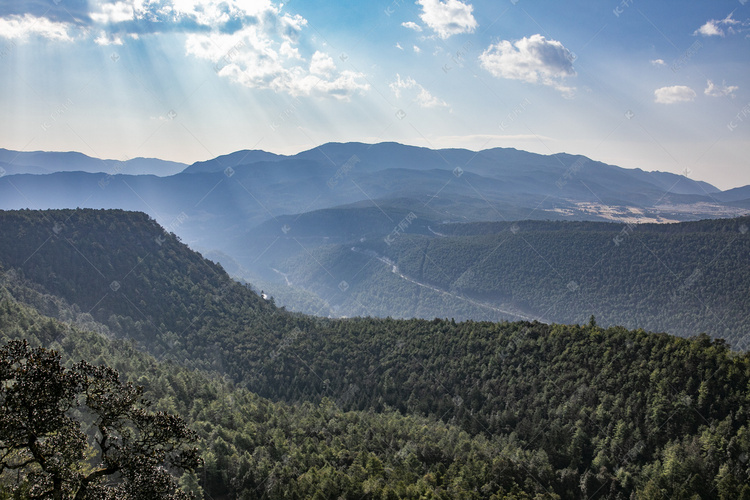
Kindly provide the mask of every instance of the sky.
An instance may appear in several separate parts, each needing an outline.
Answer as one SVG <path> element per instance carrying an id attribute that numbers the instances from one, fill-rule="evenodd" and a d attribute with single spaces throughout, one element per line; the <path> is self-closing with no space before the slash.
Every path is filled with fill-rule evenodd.
<path id="1" fill-rule="evenodd" d="M 750 1 L 640 1 L 424 0 L 291 0 L 285 3 L 261 0 L 0 0 L 0 147 L 18 150 L 78 151 L 94 157 L 120 159 L 151 157 L 191 163 L 242 149 L 259 149 L 288 155 L 329 142 L 397 142 L 432 148 L 462 147 L 474 150 L 505 146 L 545 154 L 566 152 L 625 167 L 679 173 L 724 189 L 750 184 Z"/>

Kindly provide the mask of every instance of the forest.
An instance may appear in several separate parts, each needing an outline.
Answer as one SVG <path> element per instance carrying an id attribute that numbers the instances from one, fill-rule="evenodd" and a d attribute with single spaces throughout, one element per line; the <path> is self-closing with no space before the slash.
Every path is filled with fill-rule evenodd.
<path id="1" fill-rule="evenodd" d="M 525 221 L 493 223 L 442 224 L 431 228 L 436 234 L 403 233 L 391 241 L 380 238 L 320 247 L 291 258 L 279 265 L 292 282 L 338 304 L 345 314 L 403 317 L 447 317 L 494 320 L 534 318 L 544 322 L 585 323 L 592 313 L 603 326 L 621 326 L 667 332 L 688 337 L 704 332 L 744 349 L 750 324 L 748 294 L 736 292 L 750 288 L 750 268 L 741 264 L 750 260 L 750 217 L 669 224 L 632 224 L 572 221 Z M 345 279 L 350 288 L 343 294 L 337 287 Z"/>
<path id="2" fill-rule="evenodd" d="M 290 312 L 259 296 L 250 285 L 234 282 L 220 266 L 202 258 L 144 214 L 114 210 L 0 211 L 0 345 L 23 338 L 32 346 L 56 350 L 66 367 L 82 361 L 116 370 L 123 379 L 141 387 L 155 409 L 179 416 L 194 433 L 201 462 L 192 472 L 172 471 L 183 492 L 204 498 L 750 498 L 750 434 L 747 422 L 750 397 L 750 355 L 721 339 L 697 333 L 689 338 L 616 326 L 601 327 L 593 314 L 577 324 L 547 324 L 535 321 L 495 322 L 376 318 L 329 319 Z M 28 486 L 18 475 L 0 474 L 1 495 L 10 498 Z M 744 296 L 729 277 L 724 282 L 742 301 Z M 727 221 L 726 237 L 736 237 L 736 222 Z M 743 338 L 747 330 L 736 329 L 733 339 Z"/>

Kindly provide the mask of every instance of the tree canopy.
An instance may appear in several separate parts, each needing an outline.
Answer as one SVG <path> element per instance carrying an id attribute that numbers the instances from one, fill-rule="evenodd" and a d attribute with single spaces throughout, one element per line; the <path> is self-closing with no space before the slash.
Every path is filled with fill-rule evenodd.
<path id="1" fill-rule="evenodd" d="M 121 383 L 117 371 L 105 366 L 94 366 L 84 361 L 65 369 L 58 353 L 42 347 L 30 348 L 28 342 L 15 340 L 0 348 L 0 476 L 5 484 L 12 483 L 14 491 L 32 498 L 73 499 L 77 500 L 110 498 L 127 499 L 150 498 L 182 499 L 189 497 L 179 489 L 170 471 L 174 469 L 194 469 L 199 463 L 197 448 L 189 446 L 195 436 L 179 416 L 150 410 L 148 402 L 142 398 L 143 389 L 130 383 Z"/>

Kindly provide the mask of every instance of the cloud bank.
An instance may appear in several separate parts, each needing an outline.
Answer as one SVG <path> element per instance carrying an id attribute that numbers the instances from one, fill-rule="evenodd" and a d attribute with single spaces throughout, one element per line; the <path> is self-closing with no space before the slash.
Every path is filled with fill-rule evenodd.
<path id="1" fill-rule="evenodd" d="M 346 100 L 369 89 L 363 74 L 345 69 L 339 70 L 330 55 L 316 51 L 307 60 L 300 54 L 299 39 L 307 24 L 307 19 L 283 11 L 283 6 L 266 0 L 71 0 L 57 3 L 51 1 L 40 8 L 37 2 L 0 2 L 0 38 L 25 41 L 35 37 L 53 42 L 75 42 L 90 39 L 99 45 L 113 44 L 122 45 L 125 40 L 163 33 L 180 33 L 184 35 L 186 54 L 213 64 L 218 75 L 251 88 L 282 92 L 295 96 L 305 95 L 326 96 Z"/>
<path id="2" fill-rule="evenodd" d="M 0 18 L 0 37 L 12 40 L 16 40 L 23 41 L 36 36 L 52 41 L 70 42 L 74 40 L 75 33 L 71 24 L 55 21 L 45 17 L 37 17 L 31 14 L 27 13 L 22 15 L 11 15 L 6 17 Z"/>

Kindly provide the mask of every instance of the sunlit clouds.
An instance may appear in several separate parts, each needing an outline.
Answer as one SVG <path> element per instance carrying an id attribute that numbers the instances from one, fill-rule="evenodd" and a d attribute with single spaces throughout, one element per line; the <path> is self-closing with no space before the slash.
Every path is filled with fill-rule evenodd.
<path id="1" fill-rule="evenodd" d="M 688 86 L 677 85 L 679 86 L 675 86 L 663 87 L 655 90 L 654 93 L 656 103 L 665 104 L 672 104 L 686 102 L 690 102 L 694 100 L 696 96 L 696 92 Z"/>
<path id="2" fill-rule="evenodd" d="M 7 39 L 14 40 L 26 41 L 29 37 L 38 36 L 51 41 L 55 41 L 70 42 L 74 40 L 74 34 L 70 24 L 53 21 L 44 17 L 37 17 L 30 14 L 23 15 L 14 15 L 3 18 L 0 18 L 0 36 Z"/>
<path id="3" fill-rule="evenodd" d="M 0 100 L 9 118 L 0 123 L 0 148 L 83 150 L 93 156 L 157 156 L 186 163 L 249 147 L 290 154 L 330 141 L 393 141 L 428 147 L 517 147 L 545 154 L 565 151 L 628 167 L 699 172 L 702 163 L 708 175 L 716 175 L 718 163 L 733 179 L 746 175 L 746 146 L 750 133 L 750 122 L 736 119 L 750 101 L 745 82 L 750 80 L 750 52 L 747 47 L 750 19 L 742 5 L 729 9 L 708 1 L 686 3 L 675 0 L 628 6 L 613 13 L 612 6 L 583 0 L 551 3 L 474 0 L 391 0 L 384 2 L 282 2 L 274 0 L 0 0 Z M 73 103 L 52 127 L 41 128 L 61 103 Z"/>
<path id="4" fill-rule="evenodd" d="M 470 33 L 474 31 L 478 25 L 476 20 L 472 14 L 473 8 L 472 4 L 465 3 L 458 0 L 417 0 L 417 3 L 422 6 L 423 11 L 420 16 L 421 20 L 428 26 L 437 33 L 439 37 L 445 39 L 453 35 L 464 33 Z M 407 27 L 415 29 L 416 25 L 412 22 Z"/>

